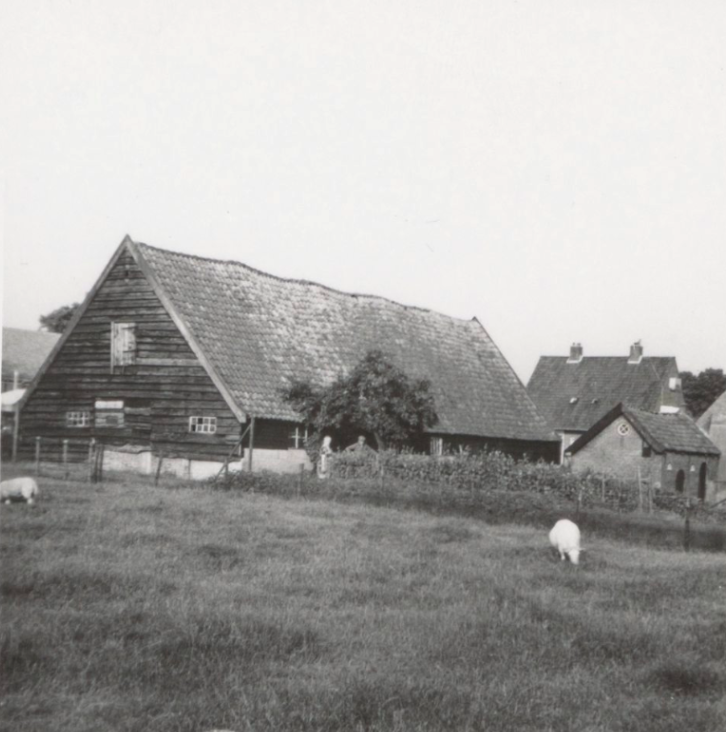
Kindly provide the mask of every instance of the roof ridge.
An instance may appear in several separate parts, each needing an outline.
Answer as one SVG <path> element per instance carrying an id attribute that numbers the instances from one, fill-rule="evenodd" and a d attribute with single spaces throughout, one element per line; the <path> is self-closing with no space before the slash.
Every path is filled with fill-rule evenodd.
<path id="1" fill-rule="evenodd" d="M 364 298 L 386 302 L 408 310 L 413 310 L 425 313 L 429 313 L 440 316 L 466 324 L 476 320 L 476 316 L 469 318 L 450 315 L 430 308 L 402 303 L 385 296 L 344 291 L 315 281 L 295 278 L 287 278 L 264 271 L 240 261 L 228 259 L 229 260 L 218 259 L 161 248 L 141 242 L 134 241 L 135 246 L 176 256 L 184 257 L 214 264 L 233 265 L 265 277 L 287 284 L 295 284 L 318 287 L 335 294 L 355 298 Z"/>

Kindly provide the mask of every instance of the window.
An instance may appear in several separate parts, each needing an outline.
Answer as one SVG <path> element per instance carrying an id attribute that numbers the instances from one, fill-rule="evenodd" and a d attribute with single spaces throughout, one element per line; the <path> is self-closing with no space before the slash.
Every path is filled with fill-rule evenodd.
<path id="1" fill-rule="evenodd" d="M 289 434 L 289 438 L 290 442 L 289 449 L 303 449 L 308 439 L 308 428 L 295 427 L 295 431 Z"/>
<path id="2" fill-rule="evenodd" d="M 70 411 L 66 412 L 66 427 L 81 428 L 91 426 L 91 412 L 88 410 L 81 410 L 79 411 Z"/>
<path id="3" fill-rule="evenodd" d="M 431 455 L 438 456 L 443 455 L 443 437 L 432 437 L 430 443 L 430 451 Z"/>
<path id="4" fill-rule="evenodd" d="M 112 322 L 111 327 L 111 370 L 113 373 L 114 368 L 134 364 L 136 361 L 136 323 L 122 323 Z"/>
<path id="5" fill-rule="evenodd" d="M 642 457 L 646 458 L 651 457 L 652 453 L 652 449 L 650 445 L 644 442 L 642 446 Z"/>
<path id="6" fill-rule="evenodd" d="M 630 432 L 630 427 L 626 422 L 622 422 L 617 426 L 617 431 L 619 435 L 624 436 L 628 435 Z"/>
<path id="7" fill-rule="evenodd" d="M 681 379 L 678 377 L 669 377 L 669 389 L 672 391 L 677 391 L 681 390 L 682 386 Z"/>
<path id="8" fill-rule="evenodd" d="M 123 427 L 125 423 L 124 403 L 123 400 L 96 400 L 95 405 L 95 426 L 99 428 L 116 428 Z"/>
<path id="9" fill-rule="evenodd" d="M 214 417 L 193 416 L 189 418 L 189 432 L 201 434 L 215 434 L 217 430 L 217 418 Z"/>

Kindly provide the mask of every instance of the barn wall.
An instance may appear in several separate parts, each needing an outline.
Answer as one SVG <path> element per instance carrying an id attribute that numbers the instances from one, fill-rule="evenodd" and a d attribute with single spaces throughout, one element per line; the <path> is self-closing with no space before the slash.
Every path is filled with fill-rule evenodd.
<path id="1" fill-rule="evenodd" d="M 613 475 L 625 480 L 637 480 L 639 469 L 641 478 L 651 480 L 654 486 L 662 480 L 662 457 L 654 453 L 649 457 L 642 457 L 643 440 L 626 418 L 620 416 L 598 434 L 586 445 L 570 458 L 570 465 L 575 472 L 589 470 Z M 629 433 L 622 436 L 618 431 L 620 425 L 628 425 Z"/>
<path id="2" fill-rule="evenodd" d="M 59 452 L 62 438 L 71 440 L 72 453 L 78 458 L 87 453 L 86 443 L 92 437 L 109 445 L 149 445 L 169 456 L 180 455 L 223 460 L 238 440 L 242 430 L 239 423 L 130 254 L 124 251 L 23 408 L 21 419 L 21 459 L 32 455 L 35 436 L 43 437 L 44 455 L 54 449 Z M 93 414 L 96 399 L 124 401 L 124 427 L 66 427 L 66 411 L 87 410 Z M 136 323 L 136 364 L 111 368 L 111 321 Z M 189 416 L 212 416 L 217 418 L 217 433 L 212 435 L 189 433 Z"/>

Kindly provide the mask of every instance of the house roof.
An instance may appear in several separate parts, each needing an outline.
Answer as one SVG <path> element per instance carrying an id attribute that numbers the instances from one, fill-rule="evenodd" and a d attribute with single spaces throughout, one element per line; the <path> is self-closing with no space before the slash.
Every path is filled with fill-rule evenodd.
<path id="1" fill-rule="evenodd" d="M 664 389 L 668 389 L 668 376 L 677 373 L 675 357 L 643 357 L 638 364 L 628 363 L 628 357 L 583 357 L 579 363 L 569 363 L 567 357 L 543 356 L 539 361 L 528 383 L 527 390 L 542 415 L 553 429 L 584 431 L 588 429 L 620 402 L 630 406 L 648 411 L 658 412 Z M 681 393 L 674 394 L 679 406 L 683 406 Z"/>
<path id="2" fill-rule="evenodd" d="M 698 426 L 706 432 L 710 432 L 712 426 L 718 423 L 726 425 L 726 391 L 711 404 L 711 405 L 699 418 L 697 421 Z"/>
<path id="3" fill-rule="evenodd" d="M 12 380 L 14 371 L 18 371 L 20 385 L 27 385 L 34 377 L 60 337 L 58 334 L 7 327 L 2 328 L 2 374 L 3 380 Z"/>
<path id="4" fill-rule="evenodd" d="M 282 398 L 280 392 L 296 378 L 324 384 L 349 371 L 372 348 L 387 352 L 398 366 L 414 378 L 429 378 L 440 422 L 430 432 L 529 440 L 554 440 L 523 385 L 478 320 L 462 320 L 418 307 L 406 306 L 381 297 L 345 293 L 312 282 L 279 278 L 234 261 L 220 261 L 164 250 L 125 239 L 125 243 L 207 363 L 210 371 L 243 413 L 265 418 L 295 420 L 300 418 Z"/>
<path id="5" fill-rule="evenodd" d="M 625 406 L 621 402 L 582 435 L 566 450 L 566 454 L 574 455 L 615 420 L 622 416 L 628 420 L 646 443 L 657 453 L 672 452 L 705 455 L 720 455 L 720 451 L 689 416 L 682 412 L 670 414 L 657 414 Z"/>

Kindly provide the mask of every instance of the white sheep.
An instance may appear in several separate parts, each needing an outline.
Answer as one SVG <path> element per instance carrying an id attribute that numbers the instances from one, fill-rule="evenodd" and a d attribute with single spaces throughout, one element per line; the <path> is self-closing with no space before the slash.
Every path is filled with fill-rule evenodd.
<path id="1" fill-rule="evenodd" d="M 573 564 L 577 565 L 579 560 L 579 555 L 581 551 L 580 544 L 580 531 L 577 525 L 571 521 L 566 519 L 562 519 L 557 521 L 549 535 L 549 539 L 551 544 L 558 552 L 563 562 L 567 556 Z"/>
<path id="2" fill-rule="evenodd" d="M 35 498 L 38 494 L 38 487 L 36 481 L 30 477 L 20 477 L 0 482 L 0 500 L 4 503 L 9 503 L 13 500 L 24 500 L 29 504 L 33 504 Z"/>

